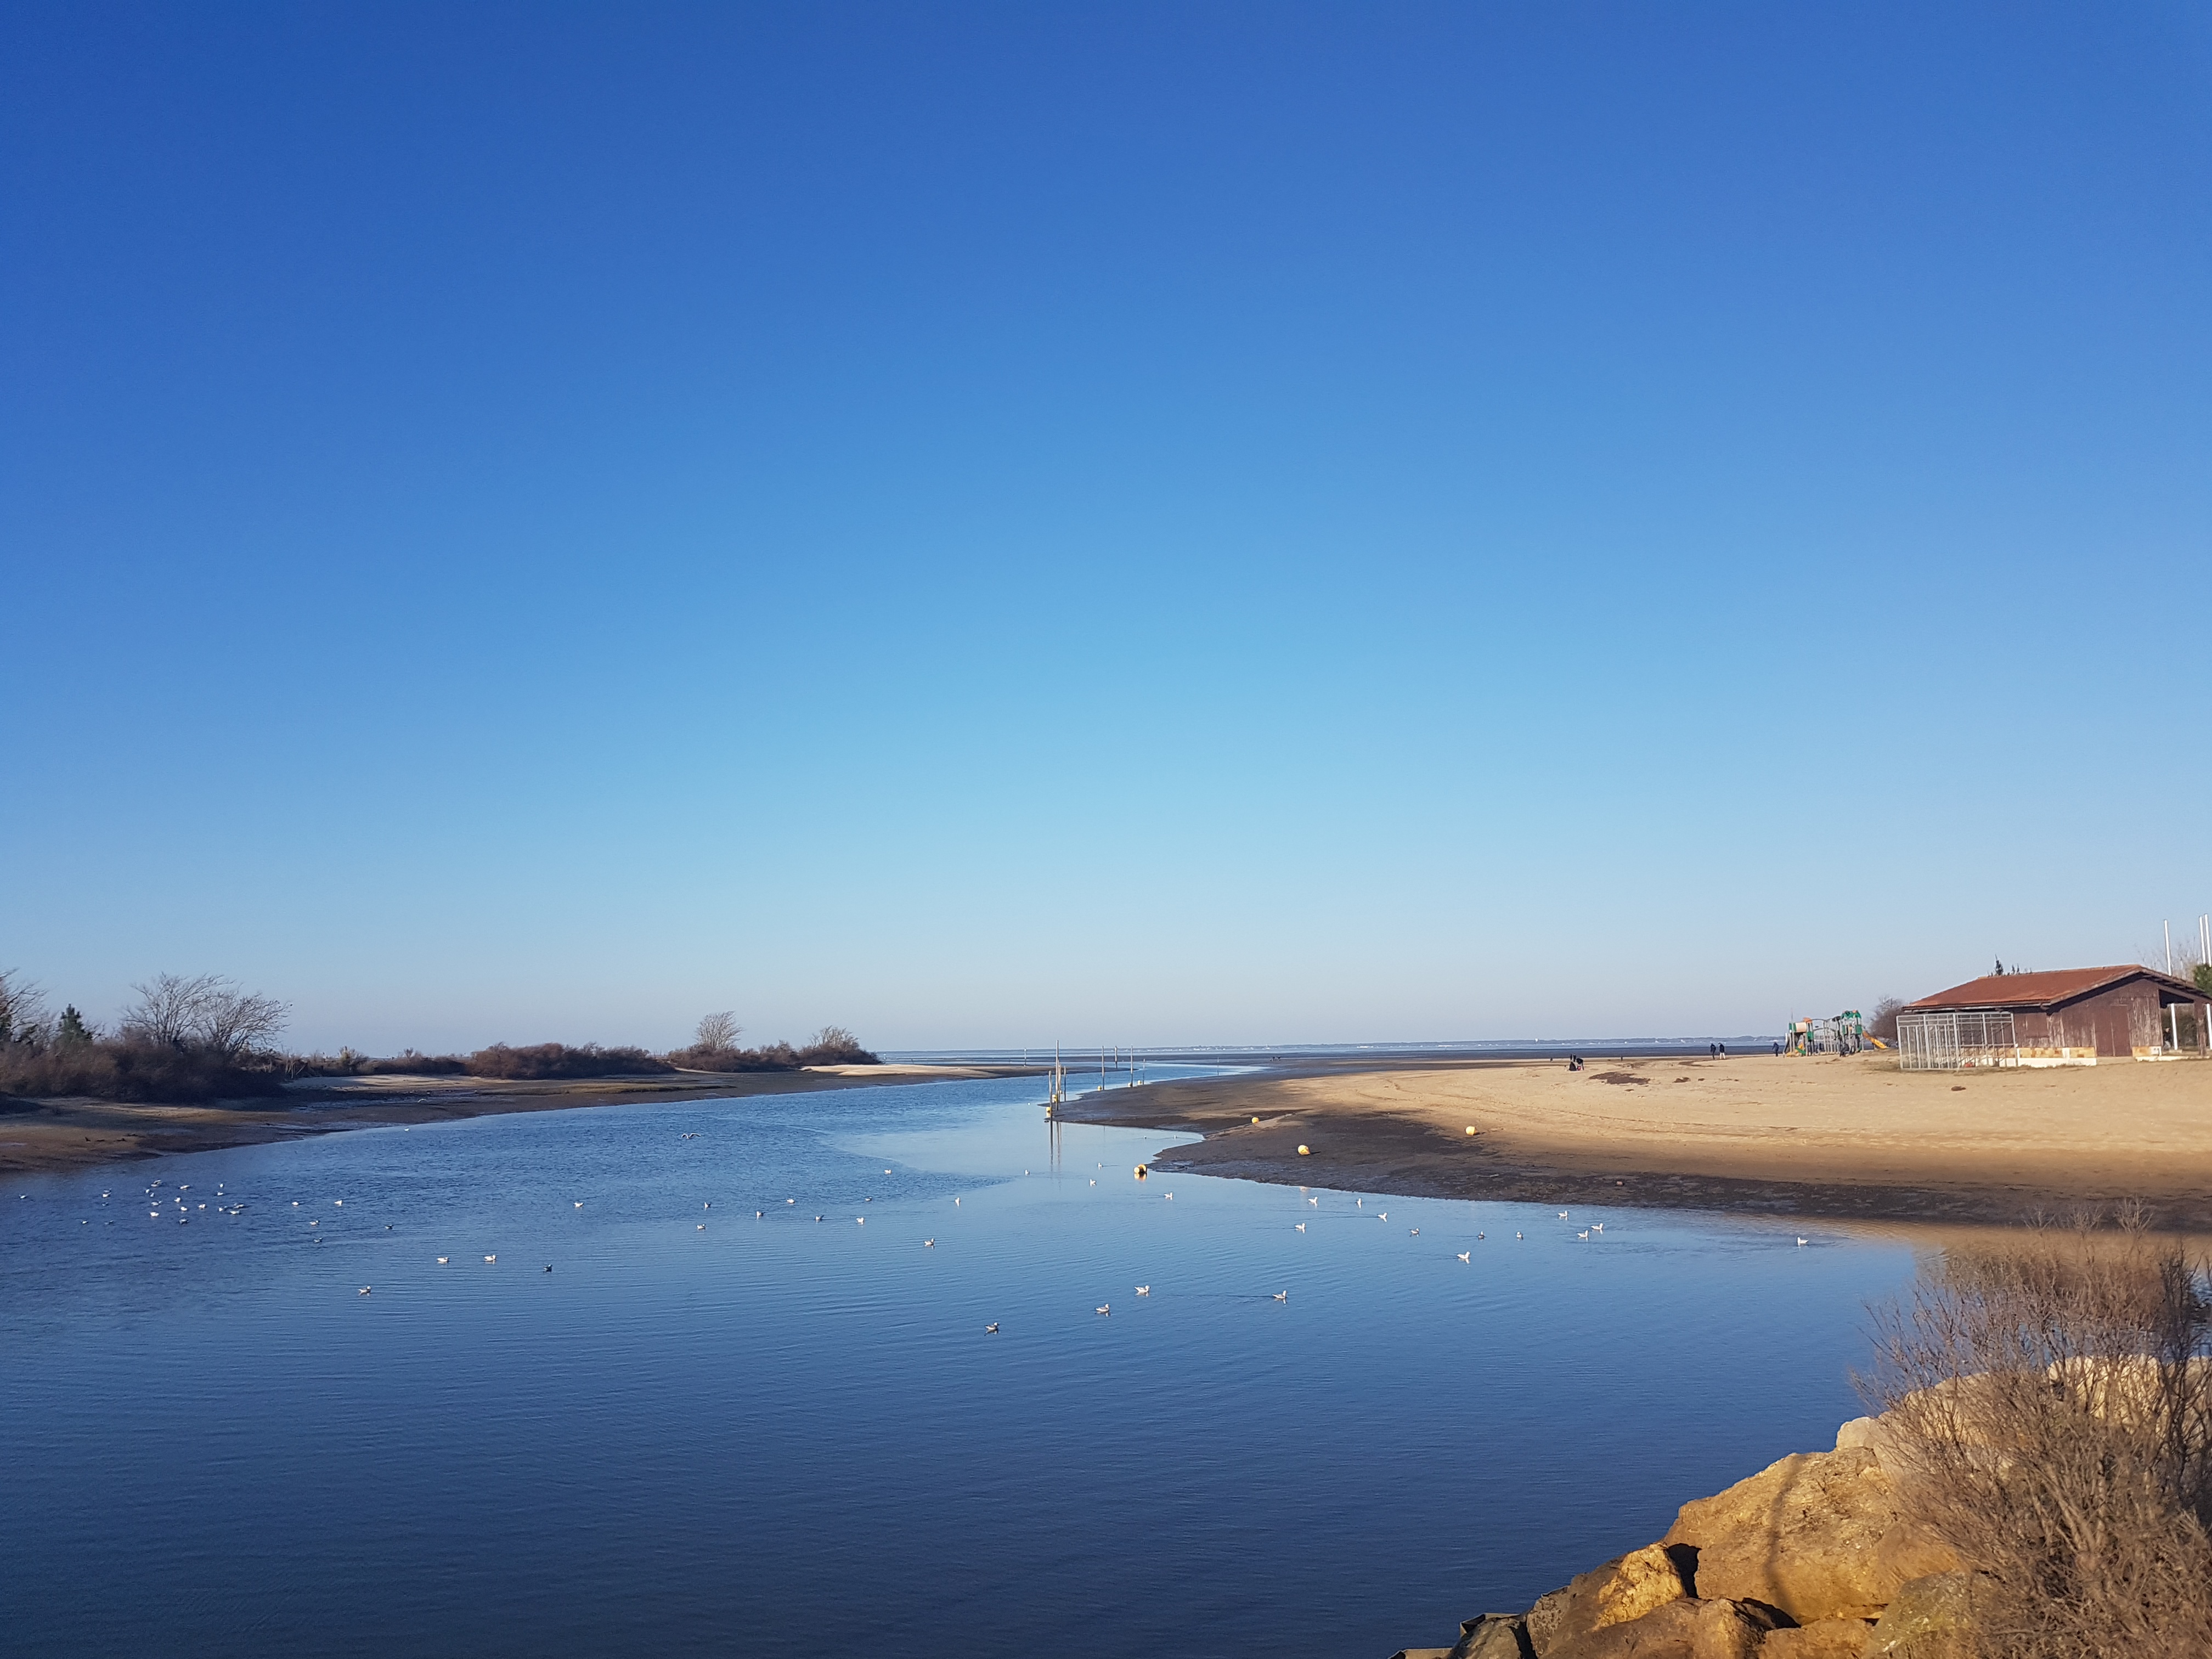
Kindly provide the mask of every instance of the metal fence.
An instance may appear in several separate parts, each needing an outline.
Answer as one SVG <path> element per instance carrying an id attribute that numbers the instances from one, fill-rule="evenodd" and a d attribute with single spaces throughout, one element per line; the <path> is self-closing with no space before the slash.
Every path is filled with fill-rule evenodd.
<path id="1" fill-rule="evenodd" d="M 2002 1011 L 1962 1010 L 1899 1014 L 1897 1025 L 1902 1070 L 1953 1070 L 2020 1063 L 2012 1012 Z"/>

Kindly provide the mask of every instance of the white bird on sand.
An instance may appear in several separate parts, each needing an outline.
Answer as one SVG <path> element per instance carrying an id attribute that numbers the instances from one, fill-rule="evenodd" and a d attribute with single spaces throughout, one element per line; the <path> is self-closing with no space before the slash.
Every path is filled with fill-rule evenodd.
<path id="1" fill-rule="evenodd" d="M 1108 1316 L 1110 1312 L 1110 1304 L 1102 1304 L 1095 1310 L 1095 1313 L 1100 1316 Z"/>
<path id="2" fill-rule="evenodd" d="M 994 1322 L 985 1328 L 986 1334 L 995 1334 L 999 1332 L 1000 1327 L 999 1322 Z"/>
<path id="3" fill-rule="evenodd" d="M 1275 1293 L 1273 1299 L 1281 1302 L 1287 1302 L 1287 1291 Z"/>
<path id="4" fill-rule="evenodd" d="M 1300 1223 L 1296 1224 L 1296 1230 L 1303 1232 L 1307 1231 L 1306 1224 Z"/>
<path id="5" fill-rule="evenodd" d="M 1135 1286 L 1135 1294 L 1141 1296 L 1149 1296 L 1151 1290 L 1151 1286 L 1147 1285 Z"/>

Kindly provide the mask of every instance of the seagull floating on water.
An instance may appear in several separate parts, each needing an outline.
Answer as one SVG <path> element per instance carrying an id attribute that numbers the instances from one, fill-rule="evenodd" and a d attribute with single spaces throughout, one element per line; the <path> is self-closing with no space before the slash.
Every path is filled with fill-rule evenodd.
<path id="1" fill-rule="evenodd" d="M 1296 1224 L 1296 1230 L 1299 1231 L 1304 1232 L 1307 1231 L 1306 1224 L 1303 1223 Z"/>
<path id="2" fill-rule="evenodd" d="M 1135 1294 L 1141 1296 L 1148 1296 L 1151 1292 L 1151 1286 L 1147 1285 L 1135 1286 Z"/>
<path id="3" fill-rule="evenodd" d="M 1796 1238 L 1796 1244 L 1800 1247 L 1807 1246 L 1810 1242 L 1807 1237 L 1799 1237 Z"/>
<path id="4" fill-rule="evenodd" d="M 1287 1303 L 1287 1291 L 1276 1293 L 1273 1299 Z"/>
<path id="5" fill-rule="evenodd" d="M 441 1255 L 435 1258 L 438 1265 L 447 1265 L 450 1260 L 447 1256 Z"/>
<path id="6" fill-rule="evenodd" d="M 933 1238 L 926 1238 L 924 1242 L 926 1249 L 933 1247 L 935 1242 Z"/>
<path id="7" fill-rule="evenodd" d="M 1580 1239 L 1586 1240 L 1590 1237 L 1590 1233 L 1587 1229 L 1579 1232 L 1577 1237 Z"/>
<path id="8" fill-rule="evenodd" d="M 358 1294 L 362 1296 L 369 1296 L 372 1292 L 372 1287 L 365 1286 L 359 1291 Z"/>
<path id="9" fill-rule="evenodd" d="M 496 1259 L 495 1254 L 488 1254 L 483 1258 L 486 1263 L 490 1263 L 495 1262 Z"/>
<path id="10" fill-rule="evenodd" d="M 986 1334 L 997 1334 L 1000 1329 L 1000 1324 L 994 1321 L 985 1328 Z"/>
<path id="11" fill-rule="evenodd" d="M 1460 1252 L 1457 1258 L 1463 1262 L 1471 1262 L 1471 1252 Z"/>
<path id="12" fill-rule="evenodd" d="M 1419 1231 L 1418 1228 L 1410 1229 L 1410 1236 L 1418 1236 Z"/>
<path id="13" fill-rule="evenodd" d="M 1109 1316 L 1110 1312 L 1110 1304 L 1102 1304 L 1095 1310 L 1095 1313 L 1100 1316 Z"/>

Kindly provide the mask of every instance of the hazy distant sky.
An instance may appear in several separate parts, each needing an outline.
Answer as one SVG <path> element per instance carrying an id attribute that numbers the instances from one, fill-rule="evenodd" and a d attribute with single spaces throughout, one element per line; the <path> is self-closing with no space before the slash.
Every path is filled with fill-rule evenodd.
<path id="1" fill-rule="evenodd" d="M 842 1022 L 879 1047 L 1752 1031 L 1987 969 L 2128 960 L 2212 907 L 2212 24 L 2196 5 L 1667 5 L 105 6 L 74 0 L 0 16 L 0 959 L 103 1016 L 149 971 L 219 969 L 293 1000 L 301 1045 L 680 1040 L 700 1012 L 731 1006 L 760 1038 Z"/>

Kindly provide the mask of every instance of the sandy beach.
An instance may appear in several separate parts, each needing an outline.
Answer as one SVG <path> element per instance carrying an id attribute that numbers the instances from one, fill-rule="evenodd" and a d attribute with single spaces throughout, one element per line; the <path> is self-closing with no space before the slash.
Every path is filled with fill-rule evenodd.
<path id="1" fill-rule="evenodd" d="M 1557 1062 L 1443 1063 L 1367 1071 L 1347 1067 L 1182 1081 L 1083 1097 L 1061 1113 L 1077 1120 L 1203 1131 L 1205 1141 L 1164 1152 L 1155 1167 L 1261 1180 L 1421 1195 L 1702 1207 L 1862 1219 L 2012 1224 L 2033 1216 L 2140 1198 L 2161 1224 L 2199 1233 L 2212 1229 L 2212 1064 L 2195 1060 L 1957 1073 L 1904 1073 L 1889 1056 L 1599 1061 L 1578 1073 Z"/>
<path id="2" fill-rule="evenodd" d="M 0 1172 L 58 1170 L 103 1162 L 276 1141 L 361 1127 L 428 1122 L 493 1114 L 800 1092 L 858 1086 L 1017 1074 L 1025 1069 L 884 1064 L 811 1067 L 801 1071 L 728 1073 L 678 1073 L 631 1078 L 509 1081 L 459 1076 L 387 1075 L 307 1079 L 289 1085 L 282 1098 L 202 1105 L 151 1105 L 80 1098 L 0 1102 Z"/>

